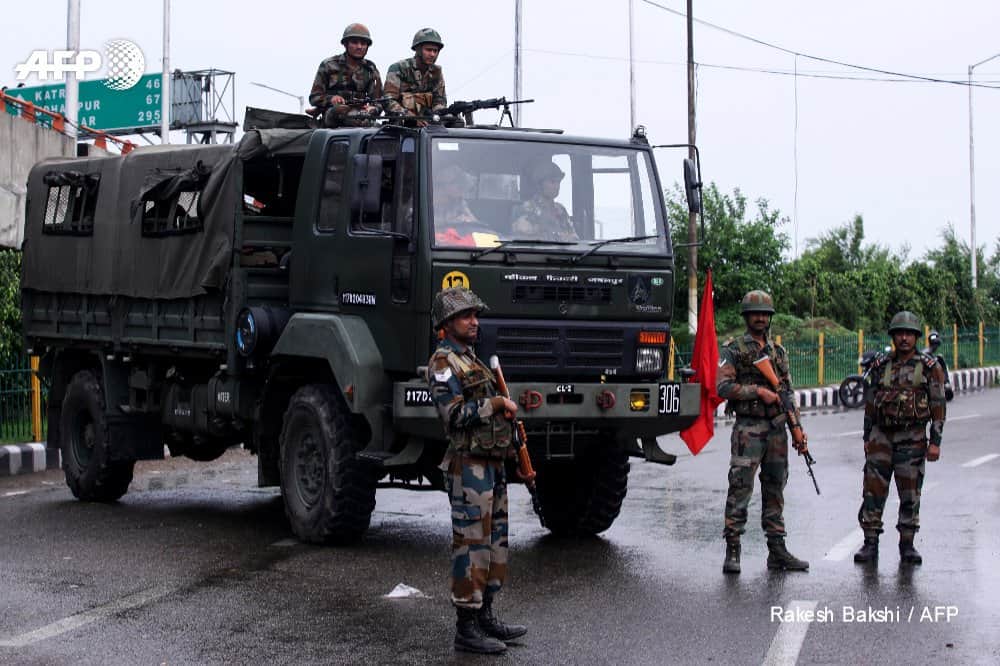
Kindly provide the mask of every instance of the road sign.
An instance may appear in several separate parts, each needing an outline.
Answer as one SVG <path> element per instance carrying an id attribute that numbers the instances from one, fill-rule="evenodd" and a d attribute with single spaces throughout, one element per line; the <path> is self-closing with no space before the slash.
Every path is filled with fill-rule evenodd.
<path id="1" fill-rule="evenodd" d="M 134 130 L 159 127 L 161 115 L 161 75 L 157 73 L 142 76 L 137 84 L 129 89 L 120 91 L 108 89 L 103 79 L 80 81 L 79 86 L 79 106 L 78 123 L 91 128 L 106 131 Z M 20 98 L 46 110 L 65 115 L 65 84 L 6 89 L 6 94 Z"/>

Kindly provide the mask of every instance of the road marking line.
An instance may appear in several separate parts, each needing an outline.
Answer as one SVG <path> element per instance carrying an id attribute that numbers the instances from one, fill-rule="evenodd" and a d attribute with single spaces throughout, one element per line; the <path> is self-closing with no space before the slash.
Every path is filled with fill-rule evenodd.
<path id="1" fill-rule="evenodd" d="M 11 497 L 28 494 L 31 491 L 23 490 L 21 491 L 9 491 L 4 493 L 2 497 Z"/>
<path id="2" fill-rule="evenodd" d="M 993 453 L 969 461 L 963 464 L 962 467 L 971 468 L 991 461 L 995 459 L 1000 458 L 1000 454 Z"/>
<path id="3" fill-rule="evenodd" d="M 291 547 L 296 546 L 300 543 L 295 539 L 291 538 L 287 538 L 275 542 L 271 544 L 271 547 Z"/>
<path id="4" fill-rule="evenodd" d="M 837 438 L 855 436 L 864 434 L 862 430 L 852 431 L 837 434 L 832 436 Z"/>
<path id="5" fill-rule="evenodd" d="M 857 528 L 836 544 L 823 559 L 825 561 L 840 561 L 844 559 L 855 550 L 861 546 L 863 542 L 863 533 Z"/>
<path id="6" fill-rule="evenodd" d="M 158 586 L 122 598 L 104 605 L 67 617 L 35 630 L 8 639 L 0 640 L 0 647 L 8 647 L 19 648 L 68 632 L 90 623 L 110 616 L 116 613 L 145 605 L 180 589 L 176 587 Z"/>
<path id="7" fill-rule="evenodd" d="M 797 660 L 811 621 L 782 622 L 779 627 L 771 643 L 767 654 L 763 663 L 765 666 L 795 664 Z M 785 610 L 796 610 L 808 612 L 814 611 L 818 601 L 804 601 L 796 600 L 785 606 Z"/>

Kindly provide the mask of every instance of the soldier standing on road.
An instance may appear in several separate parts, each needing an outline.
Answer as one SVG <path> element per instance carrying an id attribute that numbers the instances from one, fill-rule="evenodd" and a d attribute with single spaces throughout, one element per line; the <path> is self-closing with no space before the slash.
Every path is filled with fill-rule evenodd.
<path id="1" fill-rule="evenodd" d="M 534 238 L 558 241 L 575 241 L 579 238 L 564 206 L 556 201 L 564 174 L 560 167 L 547 159 L 531 168 L 528 179 L 537 187 L 535 195 L 515 208 L 512 214 L 512 231 L 517 238 Z"/>
<path id="2" fill-rule="evenodd" d="M 445 333 L 428 364 L 428 378 L 431 394 L 451 443 L 441 465 L 452 510 L 451 599 L 457 610 L 455 649 L 479 653 L 500 653 L 506 651 L 506 643 L 527 633 L 525 626 L 504 624 L 496 615 L 492 605 L 506 578 L 508 555 L 508 504 L 505 459 L 514 456 L 512 419 L 517 410 L 517 404 L 499 394 L 496 377 L 476 356 L 472 347 L 478 335 L 478 314 L 487 307 L 472 291 L 464 288 L 447 288 L 435 295 L 431 311 L 434 328 Z"/>
<path id="3" fill-rule="evenodd" d="M 414 52 L 414 57 L 401 60 L 391 65 L 387 73 L 385 88 L 385 96 L 392 98 L 387 104 L 386 111 L 394 114 L 410 116 L 421 115 L 429 111 L 438 111 L 448 107 L 442 68 L 435 63 L 444 44 L 438 32 L 431 28 L 424 28 L 416 32 L 411 47 Z"/>
<path id="4" fill-rule="evenodd" d="M 345 49 L 344 53 L 332 56 L 320 62 L 309 97 L 310 104 L 323 114 L 324 125 L 328 127 L 353 126 L 364 123 L 351 120 L 350 114 L 355 111 L 370 113 L 379 110 L 376 106 L 353 107 L 346 104 L 358 98 L 382 98 L 382 81 L 378 70 L 373 62 L 365 58 L 372 41 L 370 32 L 364 24 L 352 23 L 345 28 L 341 42 Z"/>
<path id="5" fill-rule="evenodd" d="M 770 320 L 774 312 L 773 301 L 768 293 L 758 290 L 748 292 L 741 301 L 741 313 L 747 325 L 746 334 L 724 344 L 720 354 L 717 389 L 719 396 L 728 400 L 727 411 L 737 417 L 732 430 L 728 496 L 726 501 L 724 534 L 727 546 L 723 572 L 740 573 L 741 538 L 747 520 L 748 506 L 753 491 L 754 473 L 759 468 L 762 497 L 762 526 L 766 535 L 769 553 L 767 563 L 769 569 L 804 571 L 808 569 L 808 562 L 794 557 L 785 547 L 784 505 L 783 492 L 788 476 L 788 441 L 786 426 L 800 426 L 797 407 L 790 416 L 782 406 L 781 399 L 753 362 L 765 355 L 769 358 L 779 379 L 781 392 L 791 392 L 791 381 L 786 350 L 772 341 L 769 335 Z M 807 450 L 807 444 L 795 445 L 800 454 Z M 788 423 L 793 416 L 796 423 Z"/>
<path id="6" fill-rule="evenodd" d="M 854 557 L 855 562 L 873 562 L 877 560 L 879 535 L 883 530 L 882 514 L 889 491 L 889 483 L 894 474 L 900 504 L 897 528 L 900 536 L 899 547 L 901 562 L 905 564 L 921 564 L 923 559 L 914 546 L 914 538 L 919 526 L 919 508 L 926 461 L 939 460 L 946 407 L 944 371 L 935 357 L 916 351 L 916 338 L 922 333 L 918 317 L 910 311 L 902 311 L 893 316 L 888 330 L 893 340 L 895 351 L 877 358 L 867 379 L 863 431 L 865 457 L 862 505 L 857 516 L 865 537 L 864 544 Z M 930 426 L 929 444 L 927 429 L 928 422 Z"/>

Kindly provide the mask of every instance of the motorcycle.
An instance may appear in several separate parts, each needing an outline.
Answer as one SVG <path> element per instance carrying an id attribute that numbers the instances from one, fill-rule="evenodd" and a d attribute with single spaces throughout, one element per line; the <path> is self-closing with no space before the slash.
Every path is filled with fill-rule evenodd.
<path id="1" fill-rule="evenodd" d="M 891 352 L 891 347 L 886 346 L 883 351 L 870 350 L 865 352 L 859 360 L 859 364 L 862 369 L 862 373 L 848 375 L 841 383 L 838 389 L 838 393 L 841 404 L 845 407 L 850 409 L 860 407 L 864 402 L 864 393 L 867 378 L 875 362 L 882 354 Z M 928 336 L 928 346 L 921 351 L 936 358 L 944 371 L 945 381 L 945 396 L 947 401 L 951 401 L 955 395 L 950 380 L 947 363 L 943 355 L 936 353 L 941 343 L 940 333 L 933 329 Z"/>

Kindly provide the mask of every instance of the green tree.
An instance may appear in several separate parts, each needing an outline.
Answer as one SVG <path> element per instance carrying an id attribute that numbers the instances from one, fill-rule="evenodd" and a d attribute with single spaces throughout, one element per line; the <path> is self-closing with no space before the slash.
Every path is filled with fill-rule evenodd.
<path id="1" fill-rule="evenodd" d="M 744 293 L 754 289 L 774 290 L 783 252 L 789 247 L 788 235 L 778 229 L 788 221 L 776 210 L 771 210 L 767 199 L 757 199 L 752 207 L 738 188 L 731 194 L 722 193 L 714 182 L 703 189 L 704 244 L 698 248 L 699 287 L 703 284 L 706 267 L 712 266 L 718 329 L 732 328 L 733 322 L 739 322 L 738 305 Z M 687 238 L 688 210 L 683 189 L 676 185 L 667 195 L 668 219 L 674 243 L 685 243 Z M 676 271 L 674 309 L 675 321 L 686 322 L 688 304 L 687 281 L 688 253 L 686 248 L 679 248 L 675 254 Z M 678 333 L 684 327 L 676 326 Z"/>
<path id="2" fill-rule="evenodd" d="M 20 268 L 21 254 L 18 250 L 6 249 L 0 249 L 0 363 L 5 363 L 20 355 L 23 347 L 21 333 L 20 288 Z"/>

